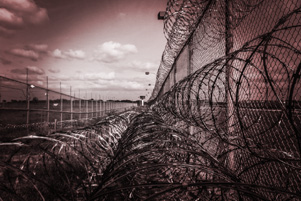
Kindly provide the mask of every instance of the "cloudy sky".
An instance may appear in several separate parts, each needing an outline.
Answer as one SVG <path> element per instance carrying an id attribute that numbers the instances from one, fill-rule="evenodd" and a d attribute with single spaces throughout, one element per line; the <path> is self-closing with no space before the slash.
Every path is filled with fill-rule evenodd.
<path id="1" fill-rule="evenodd" d="M 19 80 L 25 80 L 28 67 L 30 83 L 45 87 L 47 75 L 50 89 L 58 90 L 61 82 L 63 93 L 69 93 L 71 85 L 76 97 L 81 90 L 81 98 L 85 98 L 86 93 L 90 99 L 92 91 L 94 97 L 137 100 L 139 95 L 144 95 L 151 90 L 150 83 L 153 87 L 155 80 L 155 74 L 145 75 L 145 71 L 156 73 L 166 41 L 163 34 L 163 20 L 157 20 L 157 12 L 165 10 L 167 0 L 33 0 L 0 0 L 0 75 Z"/>

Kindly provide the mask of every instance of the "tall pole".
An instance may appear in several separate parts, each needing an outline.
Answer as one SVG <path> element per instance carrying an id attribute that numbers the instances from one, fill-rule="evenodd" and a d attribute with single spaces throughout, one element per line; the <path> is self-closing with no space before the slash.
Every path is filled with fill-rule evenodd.
<path id="1" fill-rule="evenodd" d="M 2 107 L 2 100 L 1 97 L 2 99 L 1 94 L 1 85 L 2 77 L 0 75 L 0 107 Z"/>
<path id="2" fill-rule="evenodd" d="M 100 95 L 99 96 L 99 116 L 102 116 L 101 111 L 101 105 L 102 103 Z"/>
<path id="3" fill-rule="evenodd" d="M 29 88 L 28 84 L 29 86 L 28 79 L 28 68 L 26 68 L 26 94 L 27 110 L 26 122 L 27 132 L 28 135 L 29 118 L 30 106 L 29 100 L 30 102 L 29 95 Z"/>
<path id="4" fill-rule="evenodd" d="M 61 82 L 60 83 L 60 119 L 61 123 L 60 126 L 61 130 L 62 128 L 63 122 L 62 124 L 63 118 L 63 104 L 62 95 Z"/>
<path id="5" fill-rule="evenodd" d="M 70 85 L 70 115 L 71 125 L 72 127 L 73 113 L 73 109 L 72 94 L 72 88 Z"/>
<path id="6" fill-rule="evenodd" d="M 89 100 L 88 102 L 87 91 L 86 94 L 86 119 L 88 119 L 88 108 Z"/>
<path id="7" fill-rule="evenodd" d="M 96 115 L 96 119 L 98 116 L 98 99 L 96 98 L 95 102 L 96 106 L 95 105 L 96 109 L 95 107 Z"/>
<path id="8" fill-rule="evenodd" d="M 227 124 L 227 130 L 229 138 L 231 134 L 234 130 L 233 126 L 234 122 L 234 118 L 236 118 L 230 113 L 234 113 L 234 106 L 231 100 L 231 94 L 229 93 L 233 90 L 229 90 L 233 87 L 233 83 L 231 81 L 232 70 L 231 66 L 228 62 L 230 61 L 228 60 L 226 64 L 225 81 L 226 85 L 225 88 L 226 104 Z M 232 25 L 231 18 L 231 14 L 230 1 L 232 0 L 225 0 L 225 55 L 229 55 L 231 52 L 233 48 L 233 38 L 231 28 L 231 23 Z M 228 156 L 228 165 L 230 169 L 234 171 L 235 165 L 235 152 L 231 151 Z M 233 150 L 233 146 L 230 145 L 228 148 Z"/>
<path id="9" fill-rule="evenodd" d="M 79 119 L 81 119 L 81 102 L 80 89 L 79 90 Z"/>
<path id="10" fill-rule="evenodd" d="M 94 115 L 93 114 L 94 110 L 93 109 L 93 104 L 92 91 L 91 94 L 91 101 L 92 115 L 92 119 Z"/>
<path id="11" fill-rule="evenodd" d="M 46 93 L 47 105 L 47 123 L 49 123 L 49 112 L 50 108 L 49 99 L 49 91 L 48 80 L 48 76 L 46 77 L 47 89 Z"/>

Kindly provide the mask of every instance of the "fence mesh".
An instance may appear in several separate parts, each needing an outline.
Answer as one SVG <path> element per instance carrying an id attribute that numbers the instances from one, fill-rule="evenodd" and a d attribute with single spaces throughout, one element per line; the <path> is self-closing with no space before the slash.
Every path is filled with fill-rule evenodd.
<path id="1" fill-rule="evenodd" d="M 214 142 L 211 148 L 215 150 L 216 157 L 224 158 L 225 166 L 235 173 L 235 177 L 244 184 L 255 185 L 249 189 L 261 196 L 260 199 L 277 200 L 292 199 L 294 193 L 300 193 L 301 184 L 300 165 L 301 138 L 300 109 L 300 72 L 301 68 L 300 49 L 300 5 L 300 1 L 242 1 L 231 0 L 227 1 L 198 1 L 198 5 L 193 5 L 191 1 L 169 1 L 165 22 L 165 32 L 170 33 L 167 37 L 167 43 L 157 77 L 157 82 L 150 100 L 155 102 L 153 109 L 167 119 L 177 118 L 174 126 L 187 129 L 194 135 L 199 132 Z M 185 10 L 190 7 L 197 8 L 197 15 Z M 163 57 L 169 54 L 169 48 L 175 48 L 173 57 Z M 182 37 L 182 42 L 176 43 L 172 38 Z M 280 195 L 279 191 L 286 191 L 286 195 Z M 247 198 L 238 193 L 236 200 L 240 197 Z M 180 82 L 178 77 L 183 78 Z"/>
<path id="2" fill-rule="evenodd" d="M 180 55 L 171 59 L 161 72 L 166 71 L 167 78 L 157 82 L 162 85 L 158 91 L 154 91 L 155 98 L 150 111 L 133 111 L 105 118 L 90 128 L 45 136 L 29 136 L 17 139 L 13 142 L 0 144 L 1 151 L 10 150 L 0 162 L 1 178 L 0 195 L 2 199 L 23 200 L 122 200 L 301 200 L 301 183 L 300 92 L 301 56 L 300 46 L 301 10 L 299 1 L 215 1 L 169 1 L 167 11 L 177 18 L 165 25 L 172 28 L 167 37 L 179 37 L 175 31 L 187 38 L 172 48 Z M 175 20 L 182 20 L 176 24 L 181 28 L 173 27 Z M 168 92 L 160 95 L 161 87 Z M 191 69 L 182 70 L 180 66 L 187 66 Z"/>
<path id="3" fill-rule="evenodd" d="M 60 92 L 44 87 L 33 85 L 28 82 L 24 82 L 1 76 L 0 77 L 0 128 L 1 140 L 14 139 L 12 138 L 30 134 L 43 133 L 49 133 L 58 130 L 82 127 L 88 124 L 93 118 L 102 117 L 109 112 L 120 112 L 135 106 L 136 102 L 124 101 L 110 101 L 98 100 L 76 97 L 74 92 L 73 95 L 70 87 L 70 94 L 62 93 L 60 88 Z"/>

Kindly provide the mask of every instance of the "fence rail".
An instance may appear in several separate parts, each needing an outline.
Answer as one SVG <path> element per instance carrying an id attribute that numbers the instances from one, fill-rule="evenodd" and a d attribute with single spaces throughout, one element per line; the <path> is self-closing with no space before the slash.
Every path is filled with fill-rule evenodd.
<path id="1" fill-rule="evenodd" d="M 28 82 L 28 80 L 24 82 L 1 76 L 0 77 L 0 133 L 6 133 L 10 130 L 24 128 L 31 128 L 26 131 L 27 133 L 34 129 L 34 127 L 40 127 L 41 125 L 45 125 L 50 128 L 59 129 L 70 128 L 71 125 L 78 126 L 78 122 L 86 122 L 94 118 L 101 117 L 111 112 L 123 111 L 137 105 L 137 102 L 108 100 L 106 101 L 99 99 L 96 100 L 79 98 L 72 94 L 71 87 L 70 90 L 70 94 L 61 93 L 61 87 L 59 92 L 48 88 L 48 83 L 46 88 L 40 86 L 36 86 Z"/>

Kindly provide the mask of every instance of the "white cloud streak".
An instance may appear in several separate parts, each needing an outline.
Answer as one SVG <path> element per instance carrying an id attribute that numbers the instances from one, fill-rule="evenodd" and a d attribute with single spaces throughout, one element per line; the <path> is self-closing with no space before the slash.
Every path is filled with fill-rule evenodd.
<path id="1" fill-rule="evenodd" d="M 72 58 L 70 59 L 74 58 L 72 59 L 78 59 L 82 60 L 86 58 L 86 53 L 84 51 L 80 50 L 73 50 L 71 49 L 67 51 L 63 51 L 58 49 L 55 49 L 51 54 L 53 57 L 63 59 Z"/>
<path id="2" fill-rule="evenodd" d="M 25 46 L 27 49 L 36 51 L 40 53 L 47 53 L 48 45 L 46 44 L 30 44 Z"/>
<path id="3" fill-rule="evenodd" d="M 95 60 L 107 63 L 111 63 L 119 61 L 123 59 L 128 55 L 137 53 L 138 51 L 135 45 L 131 44 L 127 44 L 123 45 L 119 43 L 111 41 L 107 42 L 106 42 L 99 46 L 98 47 L 95 51 L 94 58 Z"/>
<path id="4" fill-rule="evenodd" d="M 28 71 L 29 74 L 40 75 L 44 75 L 45 73 L 45 71 L 41 68 L 34 66 L 29 66 L 27 67 Z M 12 69 L 11 72 L 15 74 L 27 75 L 26 74 L 26 68 L 22 68 L 20 69 Z"/>
<path id="5" fill-rule="evenodd" d="M 21 57 L 33 60 L 33 61 L 37 61 L 39 57 L 39 54 L 36 52 L 32 50 L 28 50 L 16 48 L 14 49 L 10 49 L 12 50 L 7 51 L 7 53 L 18 57 Z"/>

